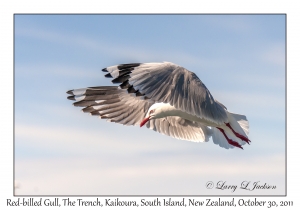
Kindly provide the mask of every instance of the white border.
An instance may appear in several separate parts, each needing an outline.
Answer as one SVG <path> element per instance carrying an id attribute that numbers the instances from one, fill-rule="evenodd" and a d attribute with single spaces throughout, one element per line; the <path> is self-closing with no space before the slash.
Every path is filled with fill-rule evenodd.
<path id="1" fill-rule="evenodd" d="M 0 151 L 1 177 L 0 181 L 1 191 L 0 207 L 6 207 L 6 199 L 10 198 L 14 200 L 12 187 L 13 181 L 13 77 L 13 14 L 18 13 L 286 13 L 287 15 L 287 75 L 287 88 L 288 92 L 287 97 L 288 104 L 287 111 L 287 138 L 288 146 L 287 197 L 264 197 L 265 200 L 294 200 L 294 207 L 299 206 L 297 192 L 299 188 L 299 183 L 298 179 L 299 171 L 297 162 L 299 150 L 298 126 L 297 119 L 299 115 L 297 111 L 299 106 L 297 102 L 299 94 L 298 88 L 299 80 L 299 39 L 299 12 L 296 1 L 264 1 L 260 0 L 242 1 L 235 0 L 227 1 L 222 0 L 206 1 L 166 1 L 162 2 L 161 0 L 143 1 L 132 0 L 122 1 L 111 0 L 109 1 L 93 1 L 87 0 L 80 3 L 68 1 L 55 0 L 51 1 L 20 1 L 22 0 L 11 1 L 3 0 L 0 7 L 1 41 L 0 56 L 1 60 L 0 83 L 0 87 L 2 91 L 1 118 L 1 142 Z M 125 197 L 124 199 L 133 200 L 138 200 L 141 198 L 129 198 Z M 206 198 L 202 197 L 201 200 Z"/>

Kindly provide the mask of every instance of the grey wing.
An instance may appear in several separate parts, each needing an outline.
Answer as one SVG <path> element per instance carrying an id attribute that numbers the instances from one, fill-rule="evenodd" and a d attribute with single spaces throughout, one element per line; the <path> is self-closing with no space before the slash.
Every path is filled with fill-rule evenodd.
<path id="1" fill-rule="evenodd" d="M 211 129 L 197 122 L 186 120 L 176 116 L 169 116 L 165 118 L 155 119 L 153 119 L 148 122 L 146 126 L 148 128 L 163 134 L 173 137 L 173 138 L 185 140 L 197 142 L 206 142 L 208 141 L 210 136 L 211 136 Z"/>
<path id="2" fill-rule="evenodd" d="M 168 103 L 175 107 L 195 116 L 208 120 L 217 124 L 221 124 L 227 121 L 227 116 L 224 107 L 214 99 L 210 92 L 198 77 L 193 73 L 180 66 L 167 62 L 162 63 L 153 63 L 131 64 L 124 64 L 103 69 L 103 71 L 110 72 L 105 76 L 115 78 L 111 81 L 114 83 L 121 83 L 120 87 L 128 90 L 129 93 L 134 93 L 138 96 L 142 96 L 155 102 L 161 102 Z"/>
<path id="3" fill-rule="evenodd" d="M 82 111 L 90 114 L 99 116 L 102 119 L 106 119 L 111 122 L 119 123 L 125 125 L 139 125 L 140 123 L 145 117 L 148 110 L 153 103 L 148 100 L 142 100 L 141 97 L 137 97 L 132 94 L 128 94 L 126 90 L 118 89 L 118 86 L 101 86 L 97 87 L 93 87 L 71 90 L 66 93 L 70 94 L 68 99 L 77 101 L 72 105 L 76 106 L 83 107 Z M 204 126 L 199 123 L 187 120 L 177 117 L 170 116 L 165 118 L 149 120 L 146 127 L 158 132 L 175 138 L 180 139 L 198 142 L 208 141 L 210 130 L 207 126 Z"/>
<path id="4" fill-rule="evenodd" d="M 126 90 L 118 89 L 118 86 L 102 86 L 98 87 L 93 87 L 71 90 L 66 93 L 71 94 L 68 99 L 77 101 L 73 105 L 75 106 L 84 107 L 81 111 L 89 113 L 92 115 L 98 115 L 102 119 L 106 119 L 109 121 L 119 123 L 125 125 L 138 125 L 144 118 L 149 108 L 153 103 L 149 101 L 142 100 L 138 97 L 128 94 Z"/>

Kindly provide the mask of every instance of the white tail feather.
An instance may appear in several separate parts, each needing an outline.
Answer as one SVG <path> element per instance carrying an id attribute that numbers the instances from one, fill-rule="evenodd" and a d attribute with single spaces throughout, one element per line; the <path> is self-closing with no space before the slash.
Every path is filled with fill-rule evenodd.
<path id="1" fill-rule="evenodd" d="M 249 123 L 246 117 L 246 116 L 238 114 L 227 112 L 228 119 L 230 124 L 234 131 L 246 137 L 248 137 L 249 131 Z M 230 149 L 228 148 L 232 148 L 236 147 L 228 143 L 228 142 L 222 132 L 217 128 L 213 127 L 212 130 L 212 136 L 213 142 L 223 148 Z M 223 129 L 228 138 L 240 144 L 240 145 L 244 145 L 246 142 L 235 136 L 235 135 L 226 125 L 219 127 Z"/>
<path id="2" fill-rule="evenodd" d="M 228 112 L 232 118 L 234 118 L 237 123 L 238 121 L 238 123 L 244 132 L 244 135 L 245 133 L 248 137 L 249 131 L 249 123 L 246 117 L 246 116 L 238 114 L 232 113 L 230 113 Z M 243 134 L 242 132 L 241 134 Z"/>
<path id="3" fill-rule="evenodd" d="M 235 147 L 229 144 L 224 136 L 217 128 L 213 127 L 212 130 L 213 130 L 212 139 L 214 143 L 215 144 L 216 144 L 223 148 L 230 149 Z"/>

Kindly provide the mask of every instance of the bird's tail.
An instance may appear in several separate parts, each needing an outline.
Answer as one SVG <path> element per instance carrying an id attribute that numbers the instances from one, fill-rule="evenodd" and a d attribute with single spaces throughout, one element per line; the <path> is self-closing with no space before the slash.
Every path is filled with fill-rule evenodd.
<path id="1" fill-rule="evenodd" d="M 227 112 L 227 114 L 229 122 L 227 123 L 223 126 L 217 127 L 213 127 L 211 137 L 212 135 L 213 142 L 221 147 L 228 149 L 231 148 L 238 147 L 242 148 L 242 147 L 245 143 L 249 143 L 251 141 L 248 139 L 249 129 L 249 123 L 246 117 L 246 116 L 238 114 Z"/>

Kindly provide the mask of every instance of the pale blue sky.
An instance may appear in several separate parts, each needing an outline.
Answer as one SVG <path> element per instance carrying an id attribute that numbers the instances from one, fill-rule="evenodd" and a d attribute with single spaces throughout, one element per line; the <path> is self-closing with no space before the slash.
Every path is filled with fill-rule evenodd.
<path id="1" fill-rule="evenodd" d="M 285 182 L 284 164 L 285 152 L 285 15 L 15 15 L 15 135 L 16 179 L 22 186 L 16 193 L 23 194 L 48 194 L 59 195 L 64 194 L 113 195 L 128 194 L 132 195 L 147 194 L 221 195 L 233 193 L 216 190 L 207 190 L 204 184 L 208 181 L 228 180 L 229 184 L 238 184 L 244 180 L 265 182 L 277 186 L 277 190 L 271 192 L 266 190 L 251 192 L 238 191 L 233 194 L 284 194 Z M 91 86 L 112 85 L 108 79 L 104 78 L 101 69 L 105 67 L 122 63 L 139 62 L 160 62 L 169 61 L 180 65 L 196 73 L 208 88 L 215 98 L 222 102 L 230 111 L 246 115 L 250 123 L 250 138 L 253 143 L 242 150 L 225 150 L 211 143 L 195 143 L 173 139 L 145 128 L 129 127 L 107 122 L 83 113 L 66 98 L 66 90 Z M 78 184 L 79 180 L 84 180 L 85 184 Z"/>

